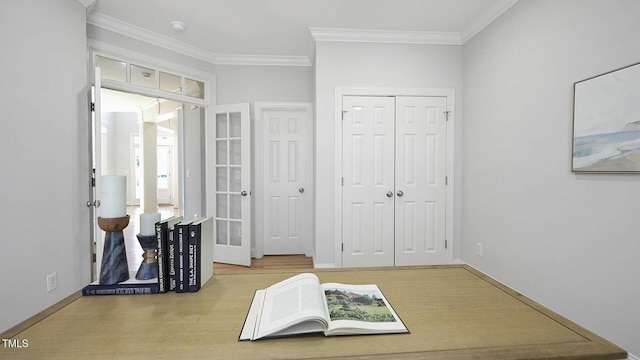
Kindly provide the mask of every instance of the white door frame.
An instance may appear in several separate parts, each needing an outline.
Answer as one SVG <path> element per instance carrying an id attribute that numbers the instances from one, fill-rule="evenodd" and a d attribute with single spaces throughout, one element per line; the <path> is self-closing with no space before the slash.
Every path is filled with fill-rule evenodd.
<path id="1" fill-rule="evenodd" d="M 455 89 L 435 88 L 402 88 L 384 87 L 380 88 L 370 87 L 335 87 L 334 114 L 335 148 L 335 167 L 334 192 L 335 196 L 334 201 L 334 258 L 336 267 L 343 267 L 342 242 L 343 215 L 342 210 L 342 170 L 343 166 L 342 131 L 342 120 L 343 96 L 428 96 L 447 97 L 447 111 L 450 111 L 447 124 L 447 150 L 446 169 L 448 184 L 446 191 L 446 225 L 445 236 L 448 242 L 447 250 L 449 262 L 453 263 L 454 202 L 454 186 L 455 182 L 454 175 L 454 154 L 455 106 Z"/>
<path id="2" fill-rule="evenodd" d="M 263 111 L 304 111 L 306 115 L 305 118 L 307 129 L 306 174 L 305 172 L 306 180 L 305 190 L 306 196 L 306 222 L 305 237 L 307 242 L 305 245 L 305 255 L 309 257 L 313 255 L 313 209 L 314 205 L 313 156 L 313 104 L 309 102 L 254 102 L 254 142 L 255 146 L 252 152 L 255 154 L 263 149 L 264 142 L 263 133 L 264 129 L 263 122 L 266 120 L 262 117 Z M 256 196 L 252 197 L 255 203 L 254 226 L 255 235 L 264 233 L 264 219 L 258 212 L 265 207 L 262 195 L 265 191 L 264 184 L 265 180 L 263 175 L 264 171 L 264 164 L 260 161 L 258 156 L 254 156 L 255 173 L 255 183 Z M 255 242 L 251 248 L 252 257 L 257 258 L 262 258 L 264 254 L 264 240 L 262 236 L 254 236 Z"/>

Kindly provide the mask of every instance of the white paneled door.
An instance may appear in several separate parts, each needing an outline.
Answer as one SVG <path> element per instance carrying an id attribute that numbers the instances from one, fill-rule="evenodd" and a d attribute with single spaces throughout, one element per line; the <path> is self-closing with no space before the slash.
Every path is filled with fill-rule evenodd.
<path id="1" fill-rule="evenodd" d="M 250 183 L 251 176 L 249 104 L 218 105 L 212 109 L 213 117 L 207 124 L 207 214 L 215 218 L 214 229 L 214 261 L 224 263 L 250 266 L 251 230 L 251 192 Z"/>
<path id="2" fill-rule="evenodd" d="M 362 97 L 344 96 L 343 101 L 343 254 L 343 267 L 394 266 L 394 187 L 395 101 L 394 97 Z"/>
<path id="3" fill-rule="evenodd" d="M 396 97 L 396 123 L 395 220 L 395 266 L 410 265 L 443 264 L 448 262 L 445 239 L 446 149 L 446 97 Z"/>
<path id="4" fill-rule="evenodd" d="M 343 267 L 419 265 L 448 263 L 445 235 L 446 163 L 446 97 L 403 97 L 343 96 L 343 240 Z"/>
<path id="5" fill-rule="evenodd" d="M 298 109 L 266 109 L 261 112 L 260 120 L 262 124 L 262 146 L 261 152 L 263 189 L 262 200 L 263 228 L 261 234 L 264 240 L 264 255 L 299 254 L 306 254 L 308 250 L 306 215 L 307 207 L 306 170 L 307 154 L 307 111 Z"/>

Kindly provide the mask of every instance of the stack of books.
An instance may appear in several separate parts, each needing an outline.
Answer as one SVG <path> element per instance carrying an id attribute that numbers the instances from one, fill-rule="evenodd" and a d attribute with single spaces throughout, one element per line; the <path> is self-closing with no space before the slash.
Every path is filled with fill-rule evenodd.
<path id="1" fill-rule="evenodd" d="M 135 280 L 135 272 L 132 273 L 129 280 L 113 285 L 100 285 L 97 281 L 83 288 L 83 295 L 124 295 L 165 293 L 169 291 L 174 291 L 179 293 L 190 292 L 197 292 L 213 275 L 213 219 L 209 217 L 185 219 L 181 216 L 167 218 L 155 224 L 158 249 L 157 253 L 158 271 L 158 278 L 147 280 Z"/>

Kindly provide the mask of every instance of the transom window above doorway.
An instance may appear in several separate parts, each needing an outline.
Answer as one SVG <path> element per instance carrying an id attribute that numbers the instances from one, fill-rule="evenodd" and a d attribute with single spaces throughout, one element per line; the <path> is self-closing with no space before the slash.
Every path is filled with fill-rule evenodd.
<path id="1" fill-rule="evenodd" d="M 146 66 L 139 65 L 98 55 L 96 55 L 96 66 L 101 68 L 101 78 L 132 85 L 161 91 L 190 97 L 198 99 L 205 99 L 205 85 L 203 81 L 182 76 Z"/>

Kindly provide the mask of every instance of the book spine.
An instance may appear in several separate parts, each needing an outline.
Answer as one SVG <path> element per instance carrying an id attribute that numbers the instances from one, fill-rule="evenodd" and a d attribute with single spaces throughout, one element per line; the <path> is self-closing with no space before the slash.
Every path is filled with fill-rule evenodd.
<path id="1" fill-rule="evenodd" d="M 82 289 L 82 296 L 116 295 L 134 295 L 157 294 L 159 290 L 157 283 L 149 283 L 145 284 L 127 284 L 105 285 L 89 285 Z"/>
<path id="2" fill-rule="evenodd" d="M 167 249 L 168 265 L 167 263 L 168 271 L 168 291 L 175 291 L 176 287 L 176 244 L 175 227 L 168 229 L 167 233 L 168 237 L 167 245 Z"/>
<path id="3" fill-rule="evenodd" d="M 201 286 L 201 272 L 200 268 L 201 264 L 201 253 L 200 249 L 201 245 L 201 226 L 198 224 L 192 224 L 189 229 L 189 283 L 188 292 L 197 292 Z"/>
<path id="4" fill-rule="evenodd" d="M 157 251 L 158 273 L 158 287 L 160 293 L 165 293 L 168 289 L 167 258 L 166 254 L 167 248 L 166 244 L 167 240 L 167 235 L 168 223 L 157 223 L 156 226 Z"/>
<path id="5" fill-rule="evenodd" d="M 175 254 L 176 270 L 176 292 L 188 292 L 187 283 L 187 276 L 186 271 L 188 271 L 187 259 L 188 253 L 188 240 L 187 236 L 188 228 L 188 224 L 180 224 L 175 226 L 177 234 L 177 241 Z"/>

